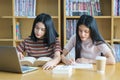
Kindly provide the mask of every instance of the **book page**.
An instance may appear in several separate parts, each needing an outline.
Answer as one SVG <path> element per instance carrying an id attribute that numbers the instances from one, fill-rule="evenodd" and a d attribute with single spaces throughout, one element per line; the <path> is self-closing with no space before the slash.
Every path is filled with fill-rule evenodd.
<path id="1" fill-rule="evenodd" d="M 24 57 L 21 61 L 20 59 L 21 65 L 28 66 L 33 66 L 34 61 L 35 63 L 36 58 L 32 57 Z"/>
<path id="2" fill-rule="evenodd" d="M 79 63 L 75 63 L 69 66 L 73 67 L 71 68 L 83 69 L 93 69 L 93 64 L 87 64 Z"/>
<path id="3" fill-rule="evenodd" d="M 42 66 L 47 62 L 53 59 L 49 57 L 42 57 L 38 58 L 34 63 L 34 66 Z"/>
<path id="4" fill-rule="evenodd" d="M 49 57 L 41 57 L 36 60 L 38 60 L 45 61 L 49 61 L 53 59 Z"/>

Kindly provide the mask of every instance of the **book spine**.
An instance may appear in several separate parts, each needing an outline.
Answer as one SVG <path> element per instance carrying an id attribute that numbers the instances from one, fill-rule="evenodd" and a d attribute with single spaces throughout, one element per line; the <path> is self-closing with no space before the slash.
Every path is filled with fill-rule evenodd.
<path id="1" fill-rule="evenodd" d="M 29 8 L 29 0 L 25 0 L 25 15 L 28 16 Z"/>
<path id="2" fill-rule="evenodd" d="M 23 0 L 22 3 L 22 16 L 26 16 L 25 11 L 25 6 L 26 8 L 25 1 L 26 0 Z"/>
<path id="3" fill-rule="evenodd" d="M 118 0 L 118 17 L 120 14 L 120 0 Z"/>
<path id="4" fill-rule="evenodd" d="M 19 16 L 20 16 L 24 15 L 22 13 L 22 7 L 23 3 L 22 5 L 22 0 L 20 0 L 19 5 Z"/>
<path id="5" fill-rule="evenodd" d="M 32 0 L 29 0 L 29 12 L 28 16 L 32 16 Z"/>
<path id="6" fill-rule="evenodd" d="M 94 16 L 95 15 L 94 12 L 94 0 L 92 0 L 91 3 L 91 10 L 92 14 L 90 15 Z"/>
<path id="7" fill-rule="evenodd" d="M 15 10 L 15 16 L 18 16 L 18 11 L 19 13 L 18 6 L 18 0 L 15 0 L 14 8 Z"/>
<path id="8" fill-rule="evenodd" d="M 21 39 L 20 27 L 20 23 L 18 22 L 16 22 L 16 39 L 19 40 Z"/>
<path id="9" fill-rule="evenodd" d="M 84 0 L 83 3 L 83 14 L 89 15 L 88 14 L 87 4 L 87 0 Z"/>
<path id="10" fill-rule="evenodd" d="M 100 6 L 100 1 L 98 0 L 96 0 L 96 10 L 98 14 L 98 16 L 101 16 L 102 14 Z"/>
<path id="11" fill-rule="evenodd" d="M 80 16 L 83 15 L 84 11 L 84 4 L 83 0 L 79 0 L 79 14 Z"/>
<path id="12" fill-rule="evenodd" d="M 69 16 L 70 15 L 69 10 L 70 5 L 69 0 L 66 0 L 66 16 Z"/>
<path id="13" fill-rule="evenodd" d="M 31 16 L 36 16 L 36 0 L 33 0 L 33 15 Z"/>
<path id="14" fill-rule="evenodd" d="M 91 4 L 90 0 L 87 0 L 87 7 L 88 15 L 91 15 Z"/>
<path id="15" fill-rule="evenodd" d="M 74 16 L 72 15 L 73 9 L 72 11 L 73 4 L 73 0 L 70 0 L 70 4 L 69 8 L 71 9 L 69 9 L 70 15 L 68 16 Z"/>

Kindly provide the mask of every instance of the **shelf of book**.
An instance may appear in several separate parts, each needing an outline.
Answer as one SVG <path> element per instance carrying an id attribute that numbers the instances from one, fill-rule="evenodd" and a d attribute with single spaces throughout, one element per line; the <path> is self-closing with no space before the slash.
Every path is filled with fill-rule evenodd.
<path id="1" fill-rule="evenodd" d="M 88 15 L 92 15 L 96 20 L 97 21 L 98 27 L 100 32 L 103 36 L 104 37 L 105 41 L 109 42 L 112 46 L 115 42 L 120 42 L 119 39 L 120 39 L 119 30 L 120 30 L 120 26 L 119 25 L 120 25 L 119 21 L 120 22 L 120 16 L 119 15 L 115 15 L 115 12 L 114 12 L 115 10 L 114 10 L 115 8 L 114 7 L 116 6 L 114 4 L 115 4 L 115 0 L 64 0 L 64 46 L 68 40 L 70 39 L 70 37 L 74 34 L 75 34 L 75 31 L 74 30 L 75 30 L 76 25 L 75 25 L 78 22 L 74 20 L 78 20 L 81 17 L 77 15 L 78 14 L 80 15 L 80 14 L 88 14 Z M 93 2 L 95 5 L 100 5 L 100 8 L 99 9 L 101 9 L 99 11 L 102 11 L 100 12 L 100 15 L 97 14 L 89 14 L 90 12 L 93 12 L 89 10 L 89 8 L 88 7 L 92 7 L 93 6 Z M 82 4 L 82 6 L 84 6 L 84 10 L 82 11 L 83 7 L 82 8 L 76 8 L 80 6 L 81 7 L 81 4 Z M 76 15 L 73 15 L 76 10 Z M 87 11 L 84 11 L 84 10 L 88 10 L 88 12 Z M 84 13 L 82 13 L 80 11 L 84 12 Z M 91 6 L 89 5 L 91 3 Z M 87 7 L 85 7 L 87 5 Z M 96 6 L 94 6 L 95 8 Z M 97 1 L 95 2 L 95 1 Z M 76 7 L 76 6 L 78 6 Z M 71 13 L 71 12 L 73 12 Z M 116 40 L 116 39 L 118 39 Z M 118 3 L 118 2 L 117 3 Z M 120 9 L 119 10 L 120 10 Z M 87 13 L 86 13 L 87 12 Z M 117 13 L 118 13 L 118 12 Z"/>
<path id="2" fill-rule="evenodd" d="M 1 32 L 0 35 L 0 45 L 5 45 L 3 44 L 10 46 L 8 45 L 14 46 L 18 45 L 18 43 L 22 41 L 24 39 L 28 37 L 31 33 L 32 25 L 35 18 L 38 14 L 42 13 L 46 13 L 51 15 L 53 19 L 55 26 L 56 29 L 59 35 L 61 36 L 61 10 L 60 12 L 61 8 L 61 0 L 52 0 L 50 1 L 48 0 L 1 0 L 0 3 L 0 32 Z M 19 33 L 20 35 L 18 39 L 18 33 L 16 32 L 20 31 L 20 33 Z M 20 23 L 19 24 L 19 25 L 16 24 Z M 49 1 L 49 4 L 48 3 L 48 2 Z M 60 38 L 61 40 L 61 37 Z"/>

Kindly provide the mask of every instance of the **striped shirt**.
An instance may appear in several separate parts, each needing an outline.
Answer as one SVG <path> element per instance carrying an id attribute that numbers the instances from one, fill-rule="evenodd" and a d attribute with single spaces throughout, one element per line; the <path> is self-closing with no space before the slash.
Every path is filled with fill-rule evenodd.
<path id="1" fill-rule="evenodd" d="M 43 39 L 41 39 L 36 42 L 35 42 L 29 38 L 26 38 L 25 40 L 20 43 L 17 47 L 17 49 L 18 51 L 23 53 L 23 52 L 27 53 L 27 56 L 30 56 L 38 58 L 39 57 L 53 57 L 54 53 L 57 51 L 61 51 L 61 49 L 60 42 L 57 38 L 55 44 L 51 45 L 50 47 L 46 45 L 48 44 L 46 43 L 45 42 L 44 44 Z"/>

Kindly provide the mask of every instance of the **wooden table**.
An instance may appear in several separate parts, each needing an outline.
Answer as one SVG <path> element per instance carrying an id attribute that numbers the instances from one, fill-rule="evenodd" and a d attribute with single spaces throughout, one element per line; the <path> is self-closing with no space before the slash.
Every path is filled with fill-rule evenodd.
<path id="1" fill-rule="evenodd" d="M 101 73 L 96 72 L 96 65 L 94 65 L 94 69 L 89 70 L 85 69 L 74 69 L 72 74 L 71 76 L 67 75 L 62 75 L 62 74 L 60 75 L 56 74 L 52 74 L 50 70 L 42 70 L 40 67 L 39 70 L 31 72 L 24 74 L 11 73 L 7 72 L 0 72 L 0 80 L 120 80 L 120 63 L 116 63 L 115 65 L 107 65 L 106 68 L 106 72 L 103 74 L 99 74 Z"/>

